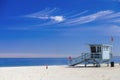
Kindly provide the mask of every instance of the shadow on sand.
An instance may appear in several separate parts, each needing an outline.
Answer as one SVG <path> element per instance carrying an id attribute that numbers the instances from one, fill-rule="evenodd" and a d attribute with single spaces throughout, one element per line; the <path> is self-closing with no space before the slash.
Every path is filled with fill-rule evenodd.
<path id="1" fill-rule="evenodd" d="M 101 66 L 93 66 L 89 65 L 91 66 L 87 65 L 89 66 L 68 66 L 65 68 L 99 68 Z"/>

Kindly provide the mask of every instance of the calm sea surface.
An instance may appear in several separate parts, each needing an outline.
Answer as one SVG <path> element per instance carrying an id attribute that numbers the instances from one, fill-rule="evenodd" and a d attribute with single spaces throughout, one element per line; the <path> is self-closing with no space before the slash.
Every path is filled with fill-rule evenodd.
<path id="1" fill-rule="evenodd" d="M 68 59 L 66 58 L 0 58 L 0 67 L 7 66 L 35 66 L 48 65 L 68 65 Z M 119 63 L 120 61 L 120 57 L 112 57 L 114 58 L 110 61 L 114 61 L 115 63 Z"/>
<path id="2" fill-rule="evenodd" d="M 3 66 L 33 66 L 46 65 L 67 65 L 68 63 L 68 59 L 66 58 L 0 58 L 0 67 Z"/>

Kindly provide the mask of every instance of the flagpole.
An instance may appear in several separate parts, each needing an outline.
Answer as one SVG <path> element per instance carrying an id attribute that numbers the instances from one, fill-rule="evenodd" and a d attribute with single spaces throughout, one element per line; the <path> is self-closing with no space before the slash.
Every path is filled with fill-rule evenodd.
<path id="1" fill-rule="evenodd" d="M 111 48 L 112 46 L 111 53 L 111 58 L 113 58 L 113 43 L 114 39 L 112 35 L 111 38 Z"/>

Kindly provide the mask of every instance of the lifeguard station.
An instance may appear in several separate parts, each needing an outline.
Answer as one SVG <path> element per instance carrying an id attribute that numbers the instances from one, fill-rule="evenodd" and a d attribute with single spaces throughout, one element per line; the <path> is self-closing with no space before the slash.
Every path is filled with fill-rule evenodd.
<path id="1" fill-rule="evenodd" d="M 112 45 L 102 44 L 89 44 L 90 52 L 91 53 L 82 53 L 81 56 L 80 56 L 76 58 L 70 59 L 69 62 L 69 66 L 74 66 L 78 64 L 85 64 L 86 67 L 88 63 L 89 64 L 92 64 L 99 67 L 101 63 L 105 63 L 109 64 L 110 61 L 112 57 Z"/>

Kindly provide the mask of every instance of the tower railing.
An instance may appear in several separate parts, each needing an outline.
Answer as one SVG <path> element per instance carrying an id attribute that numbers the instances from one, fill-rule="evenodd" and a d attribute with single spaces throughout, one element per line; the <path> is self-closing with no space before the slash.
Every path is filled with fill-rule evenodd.
<path id="1" fill-rule="evenodd" d="M 89 53 L 82 53 L 82 55 L 78 57 L 74 58 L 70 60 L 69 61 L 69 65 L 72 66 L 76 65 L 80 63 L 84 63 L 86 60 L 91 58 L 91 54 Z"/>

